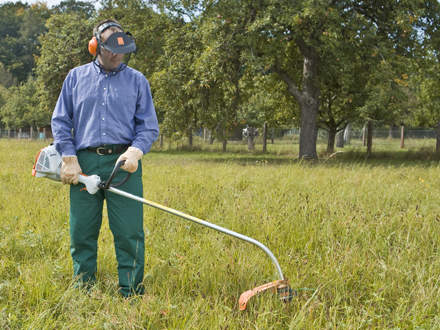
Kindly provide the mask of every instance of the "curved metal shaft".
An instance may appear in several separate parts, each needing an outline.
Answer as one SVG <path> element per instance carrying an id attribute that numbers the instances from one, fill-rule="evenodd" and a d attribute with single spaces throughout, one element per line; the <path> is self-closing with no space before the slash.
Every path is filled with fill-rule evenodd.
<path id="1" fill-rule="evenodd" d="M 176 210 L 142 198 L 112 187 L 110 186 L 107 190 L 114 193 L 140 202 L 147 205 L 161 210 L 188 220 L 223 233 L 240 239 L 255 245 L 261 249 L 269 256 L 276 268 L 279 275 L 279 280 L 285 280 L 280 266 L 276 258 L 273 254 L 265 245 L 254 239 L 236 232 L 227 229 L 190 215 L 184 213 Z"/>

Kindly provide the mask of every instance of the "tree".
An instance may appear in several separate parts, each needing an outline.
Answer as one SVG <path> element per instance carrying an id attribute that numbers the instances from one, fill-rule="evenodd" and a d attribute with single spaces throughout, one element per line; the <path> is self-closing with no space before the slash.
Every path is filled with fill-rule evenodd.
<path id="1" fill-rule="evenodd" d="M 189 101 L 186 97 L 184 102 L 185 108 L 192 107 L 192 111 L 183 111 L 187 113 L 194 112 L 197 116 L 197 121 L 216 135 L 216 137 L 223 141 L 223 151 L 226 147 L 228 132 L 238 127 L 237 114 L 243 102 L 243 88 L 240 84 L 245 71 L 243 57 L 244 41 L 243 30 L 246 23 L 246 17 L 240 13 L 242 8 L 233 1 L 216 2 L 206 1 L 190 1 L 186 2 L 172 1 L 156 1 L 159 7 L 168 12 L 171 16 L 179 19 L 184 22 L 183 16 L 187 21 L 183 26 L 189 38 L 198 42 L 197 47 L 192 40 L 189 44 L 195 49 L 201 49 L 197 56 L 193 56 L 186 66 L 188 70 L 182 79 L 188 82 L 185 86 L 186 96 L 192 95 Z M 172 59 L 168 67 L 175 67 L 194 51 L 187 49 L 188 43 L 186 39 L 181 38 L 173 43 L 180 46 L 165 55 Z M 231 24 L 233 15 L 240 19 Z M 185 54 L 181 53 L 178 48 L 185 49 Z M 162 75 L 161 78 L 172 79 L 168 76 Z M 177 58 L 171 53 L 180 54 Z M 185 25 L 192 28 L 186 29 Z"/>
<path id="2" fill-rule="evenodd" d="M 71 0 L 65 0 L 60 2 L 57 6 L 52 7 L 52 12 L 55 14 L 70 13 L 74 13 L 79 14 L 85 17 L 85 18 L 94 16 L 96 11 L 94 5 L 88 2 L 83 1 Z"/>
<path id="3" fill-rule="evenodd" d="M 223 151 L 226 151 L 227 136 L 229 132 L 237 128 L 239 122 L 238 113 L 246 100 L 245 86 L 243 79 L 246 69 L 243 55 L 246 43 L 243 31 L 248 19 L 241 12 L 242 8 L 233 1 L 226 1 L 217 4 L 205 12 L 200 19 L 200 27 L 203 46 L 203 51 L 195 63 L 196 67 L 195 72 L 200 81 L 201 87 L 206 89 L 212 101 L 208 103 L 209 107 L 203 116 L 204 122 L 211 130 L 215 131 L 217 135 L 223 142 Z"/>
<path id="4" fill-rule="evenodd" d="M 39 111 L 38 104 L 38 100 L 35 96 L 36 90 L 35 78 L 30 77 L 27 81 L 19 86 L 10 86 L 7 96 L 3 105 L 0 109 L 1 119 L 4 125 L 9 128 L 15 128 L 32 127 L 34 128 L 46 125 L 50 118 L 47 113 Z"/>
<path id="5" fill-rule="evenodd" d="M 440 63 L 438 58 L 434 52 L 429 52 L 425 58 L 425 62 L 421 64 L 410 82 L 411 89 L 417 96 L 418 103 L 415 106 L 415 110 L 411 112 L 409 120 L 413 125 L 433 127 L 436 134 L 436 145 L 435 149 L 437 153 L 440 153 L 440 96 L 439 92 L 440 88 Z"/>
<path id="6" fill-rule="evenodd" d="M 194 77 L 194 69 L 193 64 L 199 54 L 200 46 L 199 38 L 196 37 L 196 32 L 194 24 L 190 23 L 182 23 L 171 28 L 168 32 L 166 42 L 163 50 L 164 54 L 159 65 L 161 69 L 153 74 L 152 81 L 156 105 L 163 114 L 163 120 L 161 129 L 169 136 L 178 133 L 182 133 L 188 137 L 188 144 L 192 148 L 192 131 L 198 126 L 198 82 Z"/>
<path id="7" fill-rule="evenodd" d="M 400 123 L 408 111 L 408 94 L 407 90 L 408 84 L 408 74 L 409 62 L 403 57 L 395 55 L 393 56 L 387 56 L 393 64 L 389 62 L 383 57 L 377 64 L 376 68 L 371 74 L 364 89 L 366 94 L 366 99 L 364 103 L 360 108 L 360 116 L 367 124 L 367 153 L 371 155 L 372 149 L 372 131 L 374 122 L 383 124 L 393 123 L 400 118 Z"/>
<path id="8" fill-rule="evenodd" d="M 440 46 L 440 32 L 438 23 L 440 20 L 440 4 L 436 2 L 431 3 L 425 8 L 426 24 L 420 32 L 420 36 L 422 40 L 419 60 L 413 64 L 413 73 L 409 80 L 409 89 L 411 93 L 415 94 L 417 98 L 413 97 L 413 106 L 414 110 L 409 113 L 408 120 L 414 125 L 426 126 L 433 127 L 436 135 L 436 144 L 435 151 L 440 154 L 440 99 L 439 95 L 440 83 L 440 55 L 438 51 Z"/>
<path id="9" fill-rule="evenodd" d="M 328 134 L 327 153 L 332 154 L 334 151 L 335 139 L 337 134 L 342 132 L 350 122 L 358 121 L 360 117 L 360 113 L 359 109 L 364 103 L 366 98 L 365 83 L 369 76 L 368 66 L 365 60 L 362 60 L 363 55 L 359 54 L 354 60 L 352 56 L 347 56 L 344 47 L 333 53 L 337 57 L 333 58 L 332 56 L 324 57 L 324 61 L 331 61 L 336 63 L 326 66 L 327 70 L 323 71 L 321 75 L 321 102 L 318 115 L 318 127 L 326 130 Z"/>
<path id="10" fill-rule="evenodd" d="M 5 68 L 4 64 L 0 62 L 0 85 L 4 86 L 4 87 L 8 88 L 11 86 L 16 84 L 16 78 Z"/>
<path id="11" fill-rule="evenodd" d="M 89 62 L 92 58 L 87 49 L 87 44 L 91 34 L 92 28 L 92 22 L 77 13 L 55 14 L 47 21 L 48 32 L 40 37 L 41 47 L 41 54 L 37 59 L 36 65 L 37 85 L 37 94 L 41 111 L 47 114 L 51 114 L 55 106 L 64 80 L 67 74 L 72 68 Z"/>
<path id="12" fill-rule="evenodd" d="M 50 15 L 50 11 L 44 3 L 40 3 L 30 6 L 18 2 L 14 4 L 10 3 L 0 6 L 0 20 L 3 24 L 0 28 L 0 38 L 2 42 L 0 45 L 0 61 L 4 66 L 5 70 L 11 74 L 17 82 L 24 82 L 32 73 L 34 65 L 34 56 L 38 56 L 38 46 L 39 48 L 38 36 L 45 31 L 45 22 Z"/>
<path id="13" fill-rule="evenodd" d="M 4 127 L 5 125 L 3 120 L 2 111 L 3 110 L 2 108 L 6 103 L 9 98 L 9 90 L 5 86 L 0 84 L 0 127 Z"/>
<path id="14" fill-rule="evenodd" d="M 383 0 L 374 2 L 360 1 L 336 1 L 324 0 L 308 1 L 267 0 L 252 3 L 250 12 L 255 14 L 255 19 L 248 28 L 255 52 L 263 66 L 269 67 L 287 84 L 289 92 L 299 104 L 301 111 L 300 158 L 316 158 L 317 121 L 322 89 L 322 73 L 331 68 L 335 62 L 325 61 L 327 56 L 334 60 L 339 56 L 333 50 L 343 49 L 341 45 L 346 45 L 346 53 L 354 62 L 361 46 L 390 50 L 394 49 L 398 54 L 405 55 L 411 54 L 419 42 L 418 34 L 419 28 L 426 25 L 428 16 L 425 7 L 437 7 L 436 1 L 415 1 L 409 2 Z"/>
<path id="15" fill-rule="evenodd" d="M 296 104 L 289 95 L 284 83 L 276 79 L 275 75 L 266 73 L 256 74 L 254 70 L 247 70 L 244 79 L 243 77 L 245 87 L 242 92 L 246 94 L 246 101 L 239 110 L 238 115 L 239 122 L 250 126 L 263 128 L 289 126 L 298 124 L 299 110 Z M 251 135 L 247 137 L 248 141 L 248 149 L 253 151 L 254 137 Z M 265 136 L 263 134 L 263 150 L 266 141 L 264 140 Z M 263 131 L 262 133 L 268 133 Z"/>
<path id="16" fill-rule="evenodd" d="M 23 70 L 24 62 L 20 61 L 19 59 L 22 54 L 21 48 L 19 40 L 20 36 L 20 27 L 22 23 L 22 17 L 25 10 L 28 6 L 20 2 L 17 3 L 7 3 L 1 6 L 0 7 L 0 20 L 2 23 L 0 29 L 0 38 L 2 41 L 0 45 L 0 61 L 4 66 L 5 70 L 11 73 L 15 79 L 22 81 L 28 76 L 24 68 Z"/>

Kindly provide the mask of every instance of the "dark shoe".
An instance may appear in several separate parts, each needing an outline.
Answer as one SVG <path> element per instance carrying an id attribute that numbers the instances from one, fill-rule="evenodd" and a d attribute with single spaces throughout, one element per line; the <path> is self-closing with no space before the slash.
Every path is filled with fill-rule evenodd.
<path id="1" fill-rule="evenodd" d="M 125 298 L 129 298 L 135 296 L 139 296 L 144 295 L 145 291 L 145 288 L 143 284 L 142 283 L 137 286 L 136 290 L 131 289 L 124 287 L 120 287 L 119 289 L 119 293 Z"/>

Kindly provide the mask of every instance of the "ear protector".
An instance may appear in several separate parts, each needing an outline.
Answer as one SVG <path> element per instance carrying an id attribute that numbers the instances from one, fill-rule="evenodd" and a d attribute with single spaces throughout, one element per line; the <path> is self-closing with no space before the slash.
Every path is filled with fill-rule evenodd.
<path id="1" fill-rule="evenodd" d="M 101 39 L 101 34 L 107 29 L 111 27 L 116 27 L 122 30 L 123 31 L 122 27 L 118 24 L 114 22 L 110 21 L 102 24 L 95 30 L 97 30 L 93 37 L 90 40 L 88 44 L 88 50 L 91 55 L 96 56 L 99 54 L 99 50 L 102 44 Z"/>

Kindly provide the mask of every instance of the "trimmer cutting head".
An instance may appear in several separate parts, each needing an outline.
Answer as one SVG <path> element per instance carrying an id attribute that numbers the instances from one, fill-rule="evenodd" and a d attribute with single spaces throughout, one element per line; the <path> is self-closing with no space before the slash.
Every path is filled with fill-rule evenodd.
<path id="1" fill-rule="evenodd" d="M 296 291 L 294 292 L 292 288 L 287 284 L 285 285 L 281 285 L 277 287 L 277 293 L 281 301 L 285 302 L 283 303 L 288 303 L 292 301 L 294 295 L 296 295 Z"/>
<path id="2" fill-rule="evenodd" d="M 250 290 L 246 291 L 240 295 L 239 302 L 239 309 L 242 311 L 246 309 L 249 299 L 258 294 L 272 288 L 275 289 L 280 298 L 283 302 L 287 303 L 291 301 L 293 297 L 293 292 L 292 288 L 288 285 L 288 280 L 278 280 L 261 285 Z"/>

